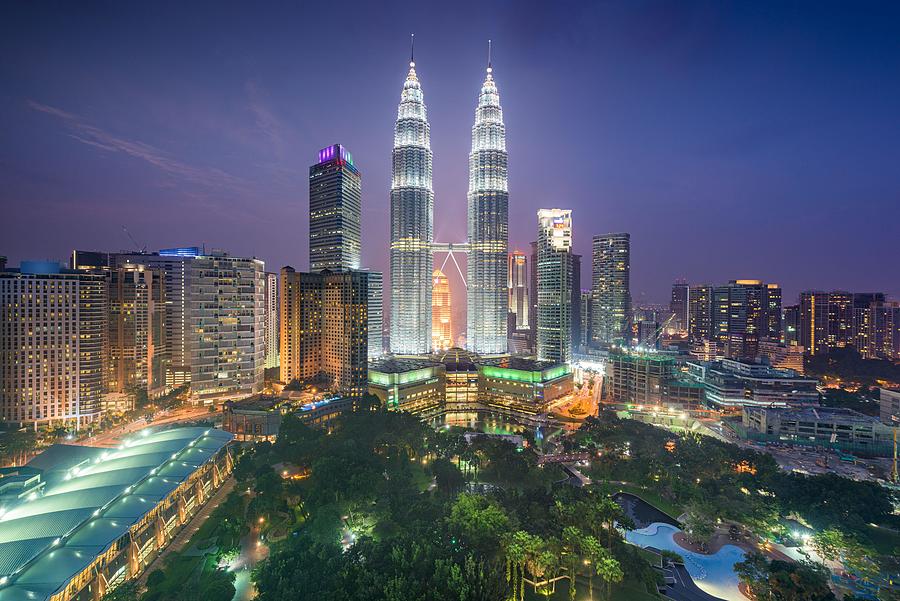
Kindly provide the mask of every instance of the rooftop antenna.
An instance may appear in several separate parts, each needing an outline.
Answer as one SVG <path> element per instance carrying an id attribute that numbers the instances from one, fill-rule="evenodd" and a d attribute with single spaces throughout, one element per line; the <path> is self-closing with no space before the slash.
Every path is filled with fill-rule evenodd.
<path id="1" fill-rule="evenodd" d="M 411 33 L 411 47 L 410 62 L 410 66 L 413 67 L 415 66 L 414 59 L 414 33 Z"/>
<path id="2" fill-rule="evenodd" d="M 492 42 L 489 38 L 488 43 L 488 61 L 487 72 L 490 73 L 492 72 L 492 63 L 491 59 L 492 47 Z"/>

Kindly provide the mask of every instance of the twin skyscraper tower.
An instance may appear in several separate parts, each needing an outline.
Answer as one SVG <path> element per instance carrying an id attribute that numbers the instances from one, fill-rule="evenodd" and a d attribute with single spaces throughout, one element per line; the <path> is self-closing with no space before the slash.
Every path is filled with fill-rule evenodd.
<path id="1" fill-rule="evenodd" d="M 430 130 L 422 88 L 416 73 L 412 54 L 408 74 L 403 86 L 396 122 L 392 157 L 390 279 L 391 291 L 390 352 L 401 355 L 428 354 L 432 349 L 432 286 L 433 256 L 435 249 L 433 220 L 432 153 L 430 145 Z M 467 245 L 452 245 L 457 249 L 467 248 L 467 324 L 466 337 L 468 349 L 480 354 L 501 354 L 507 351 L 508 271 L 508 177 L 505 129 L 497 86 L 493 77 L 489 50 L 488 67 L 478 98 L 469 157 L 469 183 L 467 197 Z"/>

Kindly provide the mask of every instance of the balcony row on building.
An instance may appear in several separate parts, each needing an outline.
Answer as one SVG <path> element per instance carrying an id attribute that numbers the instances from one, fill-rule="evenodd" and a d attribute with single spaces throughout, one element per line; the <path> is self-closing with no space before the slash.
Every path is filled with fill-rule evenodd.
<path id="1" fill-rule="evenodd" d="M 151 399 L 189 382 L 192 396 L 199 401 L 261 392 L 265 367 L 277 363 L 277 312 L 272 313 L 273 274 L 265 274 L 263 261 L 193 248 L 166 249 L 157 253 L 109 253 L 74 251 L 69 268 L 50 262 L 23 261 L 19 268 L 0 268 L 0 421 L 13 424 L 70 423 L 77 425 L 97 420 L 105 412 L 131 409 L 137 397 Z"/>

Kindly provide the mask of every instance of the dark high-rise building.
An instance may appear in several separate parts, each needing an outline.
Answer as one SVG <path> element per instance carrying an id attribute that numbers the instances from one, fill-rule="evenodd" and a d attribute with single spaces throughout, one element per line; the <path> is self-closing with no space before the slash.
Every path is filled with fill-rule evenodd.
<path id="1" fill-rule="evenodd" d="M 309 248 L 310 270 L 314 272 L 324 270 L 360 269 L 361 231 L 361 176 L 354 164 L 352 156 L 342 145 L 336 144 L 319 150 L 318 162 L 309 168 Z"/>
<path id="2" fill-rule="evenodd" d="M 810 355 L 824 353 L 831 349 L 857 344 L 857 333 L 855 328 L 856 310 L 873 305 L 877 306 L 884 297 L 882 293 L 865 293 L 855 294 L 845 291 L 824 292 L 820 291 L 806 291 L 801 293 L 799 305 L 800 319 L 798 330 L 800 343 Z"/>
<path id="3" fill-rule="evenodd" d="M 160 270 L 164 274 L 165 292 L 165 338 L 167 343 L 168 361 L 166 384 L 169 388 L 181 386 L 191 381 L 191 348 L 197 337 L 190 324 L 193 261 L 204 253 L 200 247 L 180 247 L 162 250 L 157 253 L 115 253 L 74 250 L 70 263 L 72 268 L 106 273 L 122 265 L 133 264 Z"/>
<path id="4" fill-rule="evenodd" d="M 712 287 L 708 285 L 692 285 L 689 290 L 689 310 L 688 325 L 689 341 L 694 342 L 707 341 L 712 339 Z"/>
<path id="5" fill-rule="evenodd" d="M 764 325 L 761 329 L 761 338 L 765 338 L 772 341 L 779 341 L 783 336 L 782 291 L 779 284 L 766 284 L 764 302 Z"/>
<path id="6" fill-rule="evenodd" d="M 867 307 L 854 309 L 854 346 L 864 358 L 894 360 L 900 358 L 900 304 L 874 301 Z"/>
<path id="7" fill-rule="evenodd" d="M 758 340 L 758 336 L 755 331 L 749 331 L 753 322 L 751 315 L 759 312 L 758 304 L 751 305 L 752 295 L 747 287 L 731 284 L 723 286 L 717 286 L 712 289 L 712 339 L 724 347 L 726 355 L 731 358 L 741 358 L 751 355 L 755 351 Z"/>
<path id="8" fill-rule="evenodd" d="M 853 294 L 845 291 L 833 291 L 828 296 L 827 347 L 832 348 L 842 348 L 853 343 Z"/>
<path id="9" fill-rule="evenodd" d="M 807 291 L 800 294 L 799 301 L 800 320 L 798 330 L 800 343 L 810 355 L 826 352 L 829 347 L 828 343 L 829 319 L 829 293 L 820 291 Z"/>
<path id="10" fill-rule="evenodd" d="M 581 331 L 581 335 L 577 343 L 582 350 L 588 348 L 592 343 L 593 338 L 592 334 L 593 322 L 593 296 L 591 290 L 580 290 L 581 317 L 582 325 Z"/>
<path id="11" fill-rule="evenodd" d="M 853 293 L 852 297 L 854 309 L 861 308 L 867 308 L 873 305 L 886 303 L 885 294 L 881 292 L 871 292 L 867 293 Z"/>
<path id="12" fill-rule="evenodd" d="M 581 262 L 582 256 L 574 253 L 571 255 L 572 265 L 571 303 L 572 311 L 572 332 L 571 337 L 573 350 L 581 350 L 584 327 L 581 299 Z"/>
<path id="13" fill-rule="evenodd" d="M 532 352 L 536 352 L 537 324 L 537 306 L 538 298 L 537 289 L 538 242 L 533 240 L 530 244 L 530 260 L 531 268 L 529 274 L 529 282 L 531 312 L 530 345 Z"/>
<path id="14" fill-rule="evenodd" d="M 631 341 L 630 248 L 630 235 L 625 233 L 594 236 L 592 246 L 592 288 L 595 298 L 593 335 L 595 344 L 606 345 Z"/>
<path id="15" fill-rule="evenodd" d="M 685 280 L 677 280 L 672 287 L 670 306 L 670 312 L 674 315 L 675 329 L 682 332 L 687 332 L 689 328 L 689 294 L 690 288 Z"/>
<path id="16" fill-rule="evenodd" d="M 107 271 L 107 305 L 106 336 L 104 358 L 104 392 L 111 407 L 131 409 L 130 402 L 121 407 L 114 397 L 134 394 L 138 390 L 144 391 L 149 398 L 154 398 L 165 391 L 168 356 L 165 335 L 165 287 L 163 271 L 133 264 L 125 264 Z"/>
<path id="17" fill-rule="evenodd" d="M 785 345 L 800 345 L 800 336 L 799 332 L 800 326 L 800 309 L 799 305 L 790 305 L 783 308 L 783 341 Z"/>
<path id="18" fill-rule="evenodd" d="M 641 347 L 648 348 L 659 348 L 660 332 L 660 325 L 658 321 L 645 319 L 637 322 L 637 335 L 638 343 Z"/>
<path id="19" fill-rule="evenodd" d="M 782 315 L 781 288 L 776 284 L 767 284 L 757 280 L 734 280 L 725 285 L 717 286 L 698 285 L 688 287 L 688 338 L 695 343 L 710 341 L 728 357 L 754 359 L 758 353 L 759 342 L 763 340 L 780 341 L 782 334 Z M 673 299 L 683 293 L 673 287 Z"/>

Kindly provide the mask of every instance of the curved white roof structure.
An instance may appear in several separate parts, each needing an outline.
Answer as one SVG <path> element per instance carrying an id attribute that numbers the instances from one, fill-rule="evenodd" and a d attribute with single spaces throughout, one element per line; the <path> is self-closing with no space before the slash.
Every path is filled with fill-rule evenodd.
<path id="1" fill-rule="evenodd" d="M 118 448 L 110 449 L 64 445 L 55 445 L 26 465 L 23 471 L 39 473 L 45 484 L 42 494 L 35 493 L 10 506 L 0 508 L 0 601 L 45 599 L 57 592 L 139 521 L 195 471 L 216 455 L 233 437 L 230 433 L 210 428 L 186 427 L 160 431 L 143 430 Z"/>

